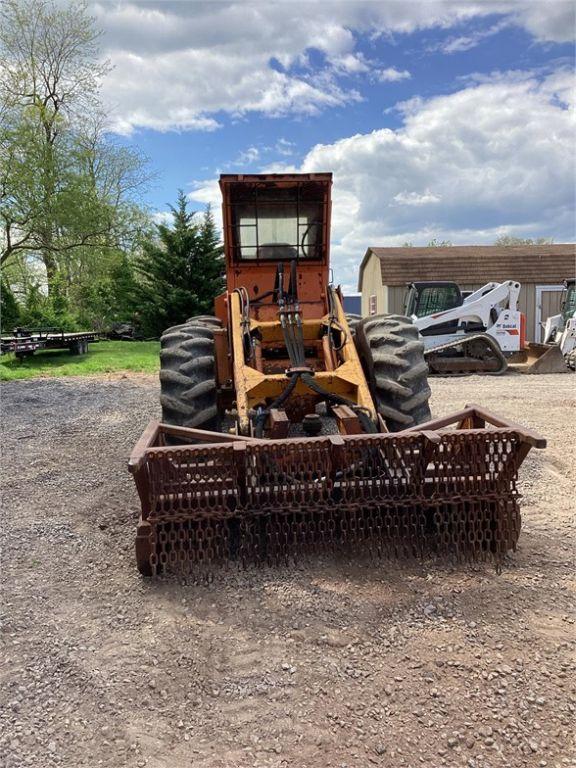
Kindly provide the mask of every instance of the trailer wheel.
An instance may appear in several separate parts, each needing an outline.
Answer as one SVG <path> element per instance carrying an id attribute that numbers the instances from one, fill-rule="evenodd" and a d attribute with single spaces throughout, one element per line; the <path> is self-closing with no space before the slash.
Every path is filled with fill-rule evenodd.
<path id="1" fill-rule="evenodd" d="M 424 344 L 420 341 L 418 331 L 409 318 L 399 315 L 378 315 L 364 319 L 356 328 L 356 343 L 368 380 L 372 396 L 378 411 L 383 418 L 389 430 L 395 432 L 425 422 L 431 418 L 429 403 L 431 392 L 427 382 L 428 367 L 424 358 Z"/>
<path id="2" fill-rule="evenodd" d="M 213 430 L 218 431 L 219 421 L 217 409 L 214 352 L 213 330 L 220 325 L 218 319 L 202 316 L 198 318 L 191 318 L 187 323 L 167 329 L 161 337 L 161 366 L 160 373 L 162 418 L 163 422 L 172 425 Z"/>

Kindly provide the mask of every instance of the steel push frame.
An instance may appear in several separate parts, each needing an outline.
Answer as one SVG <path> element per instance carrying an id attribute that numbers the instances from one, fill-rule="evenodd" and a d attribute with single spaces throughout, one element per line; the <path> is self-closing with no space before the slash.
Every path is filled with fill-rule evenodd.
<path id="1" fill-rule="evenodd" d="M 140 497 L 141 512 L 136 539 L 136 560 L 142 575 L 210 569 L 233 559 L 244 566 L 251 562 L 277 564 L 290 561 L 305 552 L 360 550 L 377 556 L 406 557 L 450 556 L 459 561 L 493 560 L 499 568 L 507 552 L 516 548 L 521 522 L 517 485 L 518 471 L 531 448 L 544 449 L 546 438 L 478 406 L 469 404 L 462 411 L 395 433 L 331 435 L 312 438 L 260 439 L 150 422 L 133 450 L 128 465 Z"/>

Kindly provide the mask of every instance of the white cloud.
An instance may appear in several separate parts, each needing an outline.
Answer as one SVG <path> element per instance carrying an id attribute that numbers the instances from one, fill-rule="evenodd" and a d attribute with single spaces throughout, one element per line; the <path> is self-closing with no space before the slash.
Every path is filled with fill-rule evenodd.
<path id="1" fill-rule="evenodd" d="M 573 73 L 558 72 L 542 81 L 499 78 L 496 82 L 483 84 L 423 102 L 406 116 L 404 127 L 396 131 L 385 129 L 351 137 L 331 145 L 317 145 L 302 163 L 302 171 L 334 170 L 334 254 L 339 277 L 349 285 L 354 284 L 359 261 L 368 245 L 401 245 L 405 240 L 423 244 L 434 236 L 460 243 L 492 243 L 503 230 L 530 235 L 555 237 L 556 241 L 574 238 L 574 111 L 568 108 L 574 85 Z"/>
<path id="2" fill-rule="evenodd" d="M 512 16 L 517 23 L 522 26 L 539 41 L 568 42 L 573 41 L 576 25 L 576 7 L 573 0 L 545 0 L 541 2 L 537 0 L 526 0 L 522 2 L 512 3 Z"/>
<path id="3" fill-rule="evenodd" d="M 171 226 L 174 220 L 174 215 L 172 211 L 156 211 L 151 213 L 151 220 L 156 224 L 160 225 L 164 225 Z"/>
<path id="4" fill-rule="evenodd" d="M 253 111 L 279 116 L 289 111 L 304 114 L 315 114 L 320 108 L 335 106 L 357 98 L 355 91 L 345 93 L 334 81 L 310 82 L 273 70 L 266 70 L 262 62 L 260 68 L 252 69 L 250 60 L 241 56 L 224 58 L 213 50 L 198 51 L 189 49 L 151 57 L 118 51 L 113 58 L 116 69 L 114 79 L 108 79 L 104 86 L 104 96 L 109 103 L 115 104 L 112 117 L 114 129 L 127 134 L 134 127 L 146 127 L 158 130 L 188 129 L 213 130 L 219 123 L 209 115 L 222 110 L 235 114 Z"/>
<path id="5" fill-rule="evenodd" d="M 410 206 L 416 206 L 425 205 L 431 203 L 438 203 L 441 199 L 438 195 L 434 194 L 428 190 L 422 193 L 416 192 L 414 191 L 410 192 L 403 190 L 395 195 L 393 198 L 397 203 Z"/>
<path id="6" fill-rule="evenodd" d="M 406 70 L 399 70 L 393 67 L 390 67 L 385 69 L 379 70 L 375 73 L 378 80 L 382 82 L 396 82 L 412 78 L 410 72 Z"/>
<path id="7" fill-rule="evenodd" d="M 485 0 L 481 3 L 461 0 L 411 0 L 375 3 L 368 0 L 342 0 L 327 4 L 303 2 L 172 2 L 160 0 L 116 3 L 104 0 L 92 4 L 98 23 L 104 28 L 105 54 L 116 67 L 106 81 L 104 92 L 115 130 L 128 135 L 134 128 L 145 127 L 157 130 L 213 130 L 219 127 L 218 114 L 223 112 L 240 115 L 253 111 L 271 116 L 309 114 L 358 100 L 360 95 L 350 86 L 350 77 L 377 77 L 390 83 L 409 76 L 409 72 L 391 67 L 380 70 L 357 50 L 358 38 L 405 34 L 424 29 L 453 29 L 456 25 L 495 14 L 502 17 L 502 23 L 520 24 L 539 41 L 565 41 L 574 32 L 572 1 Z M 475 45 L 474 34 L 452 39 L 452 47 Z M 323 63 L 310 66 L 312 50 L 323 55 Z"/>
<path id="8" fill-rule="evenodd" d="M 474 84 L 452 94 L 414 103 L 405 114 L 403 126 L 397 130 L 383 129 L 364 134 L 358 134 L 332 144 L 314 146 L 299 167 L 287 169 L 308 172 L 334 172 L 332 250 L 335 275 L 350 290 L 355 289 L 359 263 L 368 245 L 402 245 L 406 240 L 421 245 L 436 237 L 460 244 L 491 244 L 503 232 L 526 237 L 552 237 L 558 242 L 574 239 L 574 75 L 560 70 L 542 80 L 515 72 L 508 78 L 501 72 L 491 81 Z M 208 181 L 191 194 L 195 199 L 218 204 L 219 196 L 217 184 Z"/>
<path id="9" fill-rule="evenodd" d="M 262 144 L 257 147 L 252 145 L 240 151 L 232 161 L 223 163 L 221 167 L 221 171 L 232 172 L 243 172 L 247 170 L 245 166 L 264 165 L 269 165 L 273 158 L 277 157 L 282 158 L 286 158 L 293 157 L 296 153 L 296 144 L 283 138 L 281 138 L 272 145 L 268 145 Z M 254 171 L 254 167 L 250 170 Z"/>
<path id="10" fill-rule="evenodd" d="M 281 137 L 277 142 L 274 148 L 277 154 L 287 157 L 293 155 L 296 149 L 296 144 Z"/>
<path id="11" fill-rule="evenodd" d="M 331 63 L 334 69 L 338 72 L 348 74 L 363 74 L 369 72 L 371 68 L 371 63 L 361 54 L 346 53 L 348 54 L 331 59 Z"/>
<path id="12" fill-rule="evenodd" d="M 466 35 L 451 37 L 439 44 L 436 48 L 443 51 L 444 53 L 451 54 L 469 50 L 477 46 L 484 40 L 497 34 L 501 31 L 510 26 L 511 20 L 506 18 L 486 29 L 478 30 Z"/>
<path id="13" fill-rule="evenodd" d="M 252 146 L 247 149 L 241 152 L 236 160 L 236 164 L 244 165 L 247 164 L 252 164 L 258 161 L 261 155 L 260 150 L 256 147 Z"/>

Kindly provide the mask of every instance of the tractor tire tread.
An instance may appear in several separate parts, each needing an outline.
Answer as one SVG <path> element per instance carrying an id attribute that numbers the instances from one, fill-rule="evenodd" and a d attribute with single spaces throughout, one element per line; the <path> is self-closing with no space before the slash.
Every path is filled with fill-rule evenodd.
<path id="1" fill-rule="evenodd" d="M 171 425 L 215 430 L 219 429 L 215 372 L 213 329 L 206 325 L 206 317 L 191 318 L 189 322 L 166 330 L 161 339 L 161 368 L 160 373 L 162 417 L 163 422 Z M 214 318 L 214 327 L 219 322 Z"/>
<path id="2" fill-rule="evenodd" d="M 207 380 L 198 382 L 182 392 L 182 398 L 187 402 L 194 401 L 206 396 L 207 395 L 212 395 L 216 388 L 216 384 L 214 380 Z"/>
<path id="3" fill-rule="evenodd" d="M 185 361 L 180 367 L 180 371 L 187 376 L 193 379 L 196 372 L 207 367 L 213 367 L 214 363 L 214 358 L 208 355 L 203 355 L 190 360 L 187 355 Z"/>
<path id="4" fill-rule="evenodd" d="M 411 368 L 400 376 L 399 381 L 403 384 L 407 384 L 415 379 L 419 378 L 423 375 L 428 375 L 428 364 L 424 361 Z"/>
<path id="5" fill-rule="evenodd" d="M 356 328 L 362 320 L 362 315 L 354 313 L 345 313 L 346 320 L 350 331 L 351 336 L 354 337 L 355 335 Z"/>
<path id="6" fill-rule="evenodd" d="M 358 325 L 356 335 L 356 345 L 365 370 L 373 399 L 378 411 L 384 419 L 389 430 L 395 432 L 418 424 L 430 419 L 429 399 L 431 393 L 427 381 L 428 368 L 424 358 L 424 344 L 419 340 L 418 331 L 410 319 L 399 315 L 371 316 Z"/>
<path id="7" fill-rule="evenodd" d="M 188 377 L 176 370 L 168 368 L 164 368 L 160 370 L 160 378 L 161 382 L 166 388 L 184 386 L 189 386 L 189 381 Z"/>
<path id="8" fill-rule="evenodd" d="M 221 327 L 222 323 L 220 319 L 214 316 L 208 315 L 201 315 L 189 318 L 186 322 L 188 324 L 195 324 L 206 325 L 212 327 Z"/>

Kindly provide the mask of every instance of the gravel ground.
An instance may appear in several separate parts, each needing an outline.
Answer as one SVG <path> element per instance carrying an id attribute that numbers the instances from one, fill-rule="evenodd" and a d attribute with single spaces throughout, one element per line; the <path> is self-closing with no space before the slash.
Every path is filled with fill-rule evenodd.
<path id="1" fill-rule="evenodd" d="M 0 668 L 0 766 L 197 768 L 423 766 L 466 766 L 470 768 L 575 766 L 572 740 L 575 713 L 573 563 L 575 377 L 565 376 L 435 379 L 433 411 L 437 416 L 475 401 L 539 431 L 549 438 L 549 449 L 531 453 L 522 470 L 523 526 L 519 549 L 499 576 L 491 566 L 365 564 L 323 561 L 289 570 L 229 570 L 207 586 L 141 580 L 134 566 L 132 547 L 138 500 L 125 461 L 147 420 L 157 414 L 157 382 L 151 377 L 133 375 L 128 378 L 37 380 L 2 385 L 3 517 L 3 663 Z"/>

